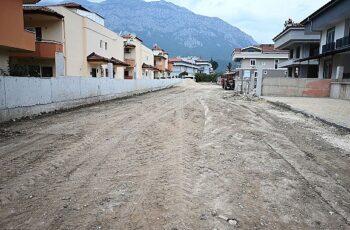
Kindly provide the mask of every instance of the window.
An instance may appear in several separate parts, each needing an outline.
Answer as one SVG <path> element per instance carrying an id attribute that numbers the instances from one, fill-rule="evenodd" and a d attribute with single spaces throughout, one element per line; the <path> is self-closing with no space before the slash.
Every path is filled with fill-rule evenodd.
<path id="1" fill-rule="evenodd" d="M 296 58 L 300 58 L 300 53 L 301 49 L 299 45 L 296 49 Z"/>
<path id="2" fill-rule="evenodd" d="M 105 42 L 105 50 L 107 50 L 108 46 L 107 42 Z"/>
<path id="3" fill-rule="evenodd" d="M 243 77 L 246 78 L 250 78 L 250 70 L 244 70 Z"/>
<path id="4" fill-rule="evenodd" d="M 254 59 L 250 59 L 250 66 L 256 66 L 256 60 Z"/>
<path id="5" fill-rule="evenodd" d="M 103 42 L 104 41 L 100 40 L 100 48 L 103 48 Z"/>
<path id="6" fill-rule="evenodd" d="M 331 79 L 332 75 L 332 60 L 326 60 L 324 63 L 323 74 L 323 78 L 326 79 Z"/>
<path id="7" fill-rule="evenodd" d="M 96 68 L 92 68 L 91 75 L 91 76 L 96 78 L 97 76 L 97 69 Z"/>
<path id="8" fill-rule="evenodd" d="M 50 66 L 43 66 L 41 69 L 42 77 L 53 77 L 53 68 Z"/>
<path id="9" fill-rule="evenodd" d="M 278 69 L 279 59 L 275 59 L 274 64 L 274 68 L 277 69 Z"/>
<path id="10" fill-rule="evenodd" d="M 36 41 L 42 41 L 42 31 L 41 27 L 36 27 L 35 29 L 36 37 Z"/>
<path id="11" fill-rule="evenodd" d="M 334 42 L 335 34 L 335 27 L 334 27 L 332 28 L 331 28 L 328 30 L 327 31 L 326 44 L 329 44 Z"/>

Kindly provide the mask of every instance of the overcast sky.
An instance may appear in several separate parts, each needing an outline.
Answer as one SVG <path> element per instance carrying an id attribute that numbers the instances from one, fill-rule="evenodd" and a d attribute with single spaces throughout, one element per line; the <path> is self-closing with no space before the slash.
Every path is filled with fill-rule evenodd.
<path id="1" fill-rule="evenodd" d="M 187 8 L 195 13 L 208 16 L 218 17 L 239 28 L 243 31 L 251 35 L 259 43 L 272 43 L 272 38 L 281 31 L 282 31 L 285 20 L 291 18 L 295 21 L 301 21 L 316 10 L 329 1 L 330 0 L 166 0 L 168 1 Z M 97 2 L 102 0 L 93 0 Z M 148 1 L 155 1 L 153 0 L 145 0 Z"/>

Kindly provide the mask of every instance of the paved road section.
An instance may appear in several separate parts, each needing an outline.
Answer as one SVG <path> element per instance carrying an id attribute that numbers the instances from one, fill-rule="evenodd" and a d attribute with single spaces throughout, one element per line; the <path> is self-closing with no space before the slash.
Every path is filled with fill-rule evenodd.
<path id="1" fill-rule="evenodd" d="M 267 100 L 273 102 L 279 102 L 288 105 L 293 109 L 310 115 L 315 116 L 324 120 L 350 129 L 350 100 L 343 100 L 327 98 L 319 98 L 297 97 L 263 97 Z"/>
<path id="2" fill-rule="evenodd" d="M 169 229 L 330 229 L 350 229 L 350 135 L 344 131 L 269 104 L 263 100 L 251 101 L 232 96 L 232 92 L 224 91 L 217 86 L 196 84 L 187 85 L 123 100 L 118 100 L 35 119 L 0 126 L 0 229 Z"/>

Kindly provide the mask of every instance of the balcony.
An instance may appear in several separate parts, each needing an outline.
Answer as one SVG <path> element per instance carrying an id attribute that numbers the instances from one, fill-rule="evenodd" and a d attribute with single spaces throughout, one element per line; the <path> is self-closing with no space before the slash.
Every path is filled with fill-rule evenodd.
<path id="1" fill-rule="evenodd" d="M 322 46 L 322 53 L 330 52 L 331 51 L 335 50 L 335 42 L 331 42 L 331 43 L 326 44 Z"/>
<path id="2" fill-rule="evenodd" d="M 161 71 L 165 71 L 165 69 L 164 65 L 159 64 L 155 66 L 155 67 Z"/>
<path id="3" fill-rule="evenodd" d="M 346 37 L 341 38 L 336 41 L 336 49 L 340 49 L 342 48 L 349 47 L 350 45 L 350 36 L 344 36 Z"/>
<path id="4" fill-rule="evenodd" d="M 63 52 L 63 44 L 59 42 L 53 41 L 46 41 L 42 40 L 44 41 L 36 41 L 35 47 L 35 51 L 30 53 L 11 53 L 10 56 L 13 57 L 28 57 L 37 58 L 54 59 L 56 54 L 56 52 Z"/>
<path id="5" fill-rule="evenodd" d="M 135 59 L 125 59 L 125 62 L 131 67 L 135 67 L 136 64 Z"/>

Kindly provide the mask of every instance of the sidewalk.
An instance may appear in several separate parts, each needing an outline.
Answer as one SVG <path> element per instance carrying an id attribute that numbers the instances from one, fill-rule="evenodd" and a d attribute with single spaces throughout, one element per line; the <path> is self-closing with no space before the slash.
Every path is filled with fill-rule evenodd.
<path id="1" fill-rule="evenodd" d="M 286 105 L 291 107 L 292 110 L 301 112 L 305 114 L 314 116 L 325 121 L 350 129 L 350 100 L 342 100 L 327 98 L 319 98 L 297 97 L 261 97 L 266 100 L 273 103 L 282 103 Z"/>

